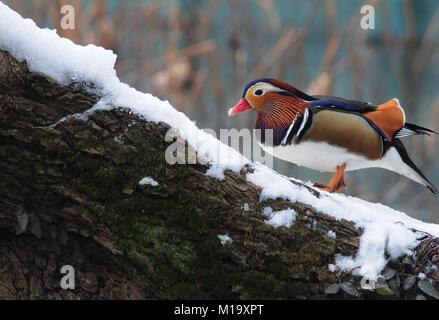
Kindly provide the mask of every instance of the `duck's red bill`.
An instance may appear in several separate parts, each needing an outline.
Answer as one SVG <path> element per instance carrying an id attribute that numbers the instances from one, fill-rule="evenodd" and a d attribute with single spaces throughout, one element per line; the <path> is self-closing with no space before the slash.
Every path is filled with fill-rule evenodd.
<path id="1" fill-rule="evenodd" d="M 241 112 L 251 109 L 250 105 L 248 103 L 245 98 L 241 98 L 235 106 L 229 109 L 228 114 L 229 116 L 233 116 Z"/>

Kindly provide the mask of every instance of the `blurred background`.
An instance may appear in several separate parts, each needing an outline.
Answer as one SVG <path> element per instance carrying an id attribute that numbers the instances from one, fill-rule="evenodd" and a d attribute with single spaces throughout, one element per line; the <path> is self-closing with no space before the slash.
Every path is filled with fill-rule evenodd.
<path id="1" fill-rule="evenodd" d="M 121 80 L 142 91 L 146 91 L 167 100 L 198 123 L 199 128 L 211 128 L 219 132 L 220 128 L 254 128 L 255 115 L 249 112 L 234 118 L 227 118 L 227 111 L 239 98 L 246 83 L 258 77 L 270 77 L 282 79 L 311 94 L 329 94 L 377 103 L 381 103 L 398 96 L 410 122 L 439 131 L 439 0 L 383 0 L 379 1 L 345 0 L 149 0 L 118 1 L 114 0 L 64 0 L 1 0 L 25 17 L 31 18 L 41 27 L 56 28 L 59 34 L 81 44 L 93 43 L 112 50 L 119 56 L 116 68 Z M 375 202 L 386 204 L 426 221 L 439 223 L 439 197 L 431 194 L 428 190 L 406 178 L 380 169 L 368 169 L 349 173 L 346 178 L 348 185 L 347 193 Z M 438 136 L 422 137 L 405 137 L 404 142 L 413 159 L 436 186 L 439 186 L 439 174 L 436 169 L 439 163 Z M 327 182 L 330 176 L 280 161 L 275 161 L 275 169 L 284 174 L 304 180 Z M 69 3 L 75 8 L 76 30 L 60 29 L 60 7 Z M 361 8 L 366 3 L 375 8 L 375 30 L 364 30 L 360 28 Z"/>

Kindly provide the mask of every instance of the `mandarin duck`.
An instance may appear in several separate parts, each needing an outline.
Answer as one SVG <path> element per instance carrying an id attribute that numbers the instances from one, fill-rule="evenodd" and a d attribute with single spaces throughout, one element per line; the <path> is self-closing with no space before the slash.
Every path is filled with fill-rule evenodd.
<path id="1" fill-rule="evenodd" d="M 405 113 L 396 98 L 379 105 L 329 96 L 309 95 L 282 81 L 273 79 L 257 79 L 246 85 L 242 97 L 234 107 L 229 110 L 228 115 L 233 116 L 248 109 L 257 112 L 256 129 L 262 129 L 258 141 L 264 151 L 280 159 L 323 172 L 335 172 L 334 176 L 327 185 L 317 184 L 314 185 L 329 192 L 339 192 L 345 187 L 344 172 L 373 167 L 383 168 L 405 176 L 437 193 L 437 189 L 411 160 L 400 138 L 412 135 L 429 135 L 435 131 L 406 122 Z M 272 129 L 272 138 L 267 139 L 266 129 Z"/>

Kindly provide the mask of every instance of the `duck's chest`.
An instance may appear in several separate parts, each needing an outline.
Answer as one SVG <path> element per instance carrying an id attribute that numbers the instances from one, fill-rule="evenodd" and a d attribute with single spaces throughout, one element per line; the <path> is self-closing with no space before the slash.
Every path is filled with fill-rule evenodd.
<path id="1" fill-rule="evenodd" d="M 297 165 L 324 172 L 335 172 L 338 165 L 347 164 L 348 170 L 360 169 L 367 159 L 359 155 L 348 152 L 345 148 L 330 145 L 324 142 L 300 142 L 302 143 L 283 146 L 274 146 L 261 145 L 264 151 L 265 151 L 277 158 L 293 163 Z"/>

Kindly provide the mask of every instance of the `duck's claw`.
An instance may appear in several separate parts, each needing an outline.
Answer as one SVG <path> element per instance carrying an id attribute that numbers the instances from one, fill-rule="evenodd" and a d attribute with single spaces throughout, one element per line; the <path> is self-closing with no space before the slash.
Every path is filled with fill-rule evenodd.
<path id="1" fill-rule="evenodd" d="M 343 175 L 346 165 L 342 165 L 338 167 L 337 166 L 337 170 L 336 174 L 331 180 L 328 185 L 326 185 L 319 183 L 314 183 L 314 187 L 316 187 L 328 192 L 332 193 L 334 192 L 338 193 L 342 191 L 346 185 L 344 181 L 344 177 Z"/>

